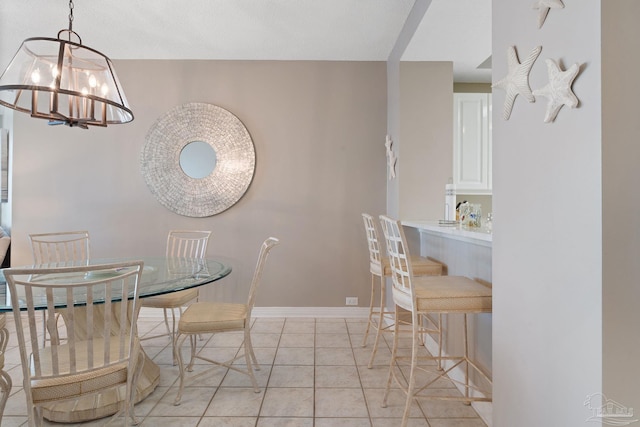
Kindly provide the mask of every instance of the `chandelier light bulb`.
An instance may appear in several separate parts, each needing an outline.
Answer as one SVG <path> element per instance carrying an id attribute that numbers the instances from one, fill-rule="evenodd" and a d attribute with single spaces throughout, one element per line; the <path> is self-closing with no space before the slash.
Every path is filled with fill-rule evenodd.
<path id="1" fill-rule="evenodd" d="M 32 82 L 37 85 L 40 81 L 40 73 L 39 69 L 37 69 L 32 72 L 31 77 Z"/>

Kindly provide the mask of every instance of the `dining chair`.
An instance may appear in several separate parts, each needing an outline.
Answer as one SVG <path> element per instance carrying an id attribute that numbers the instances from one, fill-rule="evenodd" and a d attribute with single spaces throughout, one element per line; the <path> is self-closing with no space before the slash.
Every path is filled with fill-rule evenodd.
<path id="1" fill-rule="evenodd" d="M 150 336 L 145 336 L 142 340 L 147 340 L 164 336 L 169 336 L 171 341 L 174 366 L 177 361 L 175 344 L 176 326 L 176 309 L 182 316 L 182 308 L 190 302 L 198 299 L 199 295 L 198 287 L 182 291 L 142 299 L 142 307 L 155 308 L 159 308 L 163 309 L 164 320 L 166 331 L 167 332 Z M 172 230 L 168 232 L 166 247 L 166 258 L 199 259 L 204 259 L 207 249 L 211 231 L 191 230 Z M 168 314 L 170 310 L 172 321 L 171 326 L 169 325 Z"/>
<path id="2" fill-rule="evenodd" d="M 389 258 L 382 249 L 380 235 L 376 223 L 370 214 L 364 213 L 362 215 L 368 244 L 371 279 L 371 288 L 368 321 L 363 340 L 362 347 L 366 346 L 369 333 L 372 327 L 376 332 L 375 339 L 368 366 L 371 370 L 377 352 L 380 338 L 383 332 L 393 332 L 393 323 L 388 322 L 395 312 L 386 308 L 386 280 L 391 277 Z M 443 264 L 425 257 L 415 256 L 411 258 L 415 276 L 441 275 L 443 270 Z M 427 318 L 426 320 L 431 322 L 440 330 L 440 318 L 437 319 Z M 376 304 L 376 288 L 379 288 L 379 302 Z"/>
<path id="3" fill-rule="evenodd" d="M 36 265 L 52 267 L 65 266 L 72 262 L 76 265 L 88 264 L 90 257 L 90 242 L 89 231 L 67 231 L 29 234 L 29 238 L 32 252 L 33 262 Z M 43 346 L 51 339 L 47 337 L 47 329 L 45 316 L 43 311 L 43 330 L 44 338 L 42 342 Z M 56 325 L 60 316 L 56 316 Z"/>
<path id="4" fill-rule="evenodd" d="M 101 400 L 97 394 L 116 387 L 124 397 L 121 407 L 111 420 L 123 414 L 125 426 L 130 420 L 137 425 L 133 410 L 136 383 L 142 368 L 144 355 L 137 337 L 136 321 L 139 311 L 139 283 L 143 267 L 142 260 L 108 264 L 87 266 L 28 268 L 12 268 L 4 270 L 11 297 L 23 373 L 23 381 L 29 426 L 42 426 L 44 411 L 50 408 L 58 410 L 73 409 L 78 398 L 87 395 L 97 396 L 90 401 L 98 404 Z M 57 309 L 64 318 L 66 339 L 64 343 L 57 339 L 58 329 L 51 326 L 52 339 L 49 346 L 40 348 L 42 337 L 36 326 L 36 313 L 41 310 L 50 312 Z"/>
<path id="5" fill-rule="evenodd" d="M 185 369 L 181 351 L 182 346 L 186 338 L 190 338 L 191 357 L 186 369 L 191 373 L 195 359 L 200 359 L 218 366 L 222 366 L 249 376 L 256 394 L 260 391 L 253 371 L 260 369 L 252 346 L 250 330 L 251 326 L 251 316 L 258 288 L 261 282 L 264 267 L 269 254 L 272 248 L 279 243 L 279 239 L 271 237 L 264 241 L 261 247 L 251 283 L 246 304 L 239 303 L 197 302 L 190 305 L 185 311 L 178 324 L 177 341 L 177 350 L 180 383 L 178 393 L 174 405 L 180 405 L 184 386 Z M 213 334 L 240 331 L 244 332 L 243 351 L 230 360 L 223 362 L 210 359 L 201 353 L 208 348 L 203 346 L 200 350 L 196 351 L 196 335 L 203 334 Z M 246 369 L 242 369 L 237 365 L 233 365 L 234 361 L 244 357 Z"/>
<path id="6" fill-rule="evenodd" d="M 12 379 L 4 369 L 5 354 L 9 337 L 9 332 L 6 326 L 6 313 L 0 313 L 0 391 L 2 394 L 0 397 L 0 425 L 4 411 L 12 386 Z"/>
<path id="7" fill-rule="evenodd" d="M 413 273 L 412 261 L 404 232 L 400 222 L 389 217 L 382 215 L 380 219 L 390 261 L 393 300 L 396 308 L 393 345 L 388 377 L 382 405 L 386 407 L 391 384 L 394 380 L 407 394 L 401 427 L 406 427 L 413 399 L 418 396 L 434 399 L 459 400 L 469 403 L 473 401 L 491 401 L 490 392 L 491 379 L 468 357 L 467 315 L 474 313 L 492 313 L 492 287 L 463 276 L 426 276 L 416 277 Z M 421 334 L 437 332 L 423 326 L 420 322 L 420 317 L 428 314 L 451 314 L 458 313 L 463 315 L 463 356 L 418 356 Z M 411 356 L 400 356 L 398 350 L 398 340 L 401 324 L 408 325 L 410 323 L 412 334 L 412 347 Z M 463 389 L 460 396 L 429 393 L 428 387 L 440 379 L 444 379 Z M 401 307 L 411 313 L 411 322 L 406 322 L 398 317 L 398 311 Z M 426 384 L 416 385 L 416 378 L 419 371 L 428 373 Z M 401 362 L 408 359 L 410 363 L 408 381 L 401 370 Z M 463 380 L 459 380 L 453 374 L 462 369 Z M 423 366 L 417 363 L 425 358 L 427 363 Z M 475 374 L 474 378 L 475 382 L 470 381 L 472 372 Z"/>

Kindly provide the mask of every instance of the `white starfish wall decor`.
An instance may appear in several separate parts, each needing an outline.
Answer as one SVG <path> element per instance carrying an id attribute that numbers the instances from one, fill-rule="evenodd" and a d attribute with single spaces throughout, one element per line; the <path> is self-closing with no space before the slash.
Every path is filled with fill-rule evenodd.
<path id="1" fill-rule="evenodd" d="M 564 5 L 561 0 L 538 0 L 534 3 L 533 8 L 538 10 L 538 28 L 542 27 L 545 21 L 549 11 L 551 8 L 558 9 L 564 8 Z"/>
<path id="2" fill-rule="evenodd" d="M 562 71 L 557 62 L 552 59 L 546 59 L 549 81 L 547 85 L 542 88 L 533 91 L 534 96 L 542 96 L 548 98 L 548 102 L 544 122 L 548 123 L 554 121 L 563 104 L 573 108 L 578 107 L 579 101 L 571 89 L 572 84 L 579 71 L 580 66 L 576 63 L 569 67 L 566 71 Z"/>
<path id="3" fill-rule="evenodd" d="M 503 119 L 508 121 L 517 95 L 521 95 L 526 98 L 528 102 L 535 102 L 535 98 L 532 93 L 529 84 L 529 73 L 535 61 L 542 50 L 541 46 L 534 48 L 524 62 L 520 63 L 518 57 L 515 46 L 510 46 L 507 51 L 508 69 L 508 75 L 491 86 L 494 88 L 499 88 L 505 90 L 506 94 L 503 112 Z"/>
<path id="4" fill-rule="evenodd" d="M 389 172 L 388 179 L 391 180 L 396 177 L 395 167 L 397 162 L 397 158 L 393 151 L 393 142 L 390 136 L 387 134 L 385 144 L 386 149 L 387 161 Z"/>

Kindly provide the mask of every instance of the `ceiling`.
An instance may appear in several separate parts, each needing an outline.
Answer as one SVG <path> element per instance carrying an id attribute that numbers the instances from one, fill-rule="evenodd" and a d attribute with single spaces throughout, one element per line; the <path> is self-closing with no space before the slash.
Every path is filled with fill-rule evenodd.
<path id="1" fill-rule="evenodd" d="M 412 9 L 415 0 L 191 0 L 180 2 L 169 0 L 75 0 L 73 28 L 82 38 L 83 44 L 98 50 L 113 59 L 217 59 L 240 60 L 329 60 L 386 61 Z M 491 55 L 491 0 L 432 0 L 426 13 L 401 59 L 411 61 L 454 61 L 454 81 L 491 82 L 490 69 L 477 70 L 477 66 Z M 30 37 L 56 37 L 59 30 L 68 28 L 69 3 L 65 0 L 1 0 L 0 5 L 0 68 L 4 69 L 24 39 Z M 430 0 L 417 0 L 428 5 Z"/>

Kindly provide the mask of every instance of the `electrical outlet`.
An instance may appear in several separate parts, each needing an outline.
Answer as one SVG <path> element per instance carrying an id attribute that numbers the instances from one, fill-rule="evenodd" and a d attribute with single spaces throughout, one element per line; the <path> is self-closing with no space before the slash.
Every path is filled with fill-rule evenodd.
<path id="1" fill-rule="evenodd" d="M 356 297 L 346 297 L 346 303 L 344 303 L 348 306 L 357 306 L 358 304 L 358 298 Z"/>

